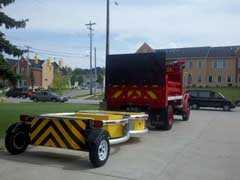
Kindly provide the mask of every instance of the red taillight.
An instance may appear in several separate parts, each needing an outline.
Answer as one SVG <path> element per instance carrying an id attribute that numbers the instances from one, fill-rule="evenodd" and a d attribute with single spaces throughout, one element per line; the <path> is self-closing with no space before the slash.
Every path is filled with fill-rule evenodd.
<path id="1" fill-rule="evenodd" d="M 94 121 L 93 125 L 95 129 L 96 128 L 102 128 L 103 126 L 103 122 L 101 121 Z"/>

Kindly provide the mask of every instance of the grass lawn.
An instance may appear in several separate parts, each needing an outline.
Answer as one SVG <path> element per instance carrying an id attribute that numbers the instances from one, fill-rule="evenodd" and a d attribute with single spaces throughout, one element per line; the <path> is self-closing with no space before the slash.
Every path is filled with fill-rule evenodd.
<path id="1" fill-rule="evenodd" d="M 240 88 L 232 87 L 227 87 L 223 88 L 191 88 L 194 89 L 206 89 L 216 91 L 221 93 L 230 100 L 234 102 L 238 99 L 240 99 Z"/>
<path id="2" fill-rule="evenodd" d="M 90 110 L 94 110 L 98 109 L 98 105 L 80 105 L 74 104 L 54 103 L 26 103 L 14 104 L 0 103 L 0 139 L 4 134 L 6 129 L 10 124 L 19 120 L 19 115 L 22 114 L 33 115 L 37 115 L 45 113 L 53 113 L 70 112 L 74 112 L 80 110 L 85 110 L 89 109 Z"/>

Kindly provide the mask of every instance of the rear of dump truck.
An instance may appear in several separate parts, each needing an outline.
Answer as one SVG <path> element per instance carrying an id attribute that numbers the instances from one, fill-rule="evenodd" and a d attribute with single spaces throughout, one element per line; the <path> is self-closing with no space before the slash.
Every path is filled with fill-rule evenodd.
<path id="1" fill-rule="evenodd" d="M 152 126 L 162 129 L 167 130 L 171 129 L 174 119 L 174 114 L 179 114 L 183 116 L 183 119 L 188 120 L 189 114 L 188 96 L 183 89 L 183 85 L 182 80 L 184 63 L 181 61 L 168 64 L 166 62 L 166 56 L 165 52 L 160 52 L 158 53 L 133 54 L 111 55 L 108 57 L 106 71 L 106 101 L 108 110 L 144 111 L 148 113 L 151 121 L 150 120 Z"/>

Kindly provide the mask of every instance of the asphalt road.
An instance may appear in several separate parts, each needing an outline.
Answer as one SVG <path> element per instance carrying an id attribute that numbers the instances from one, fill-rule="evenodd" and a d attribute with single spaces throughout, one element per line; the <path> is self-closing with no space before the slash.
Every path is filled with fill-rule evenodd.
<path id="1" fill-rule="evenodd" d="M 192 112 L 191 121 L 187 122 L 180 121 L 176 121 L 173 130 L 169 132 L 157 131 L 152 131 L 144 137 L 131 139 L 128 143 L 112 147 L 111 156 L 108 162 L 104 167 L 96 169 L 92 169 L 88 161 L 88 154 L 80 152 L 41 148 L 30 148 L 26 153 L 16 156 L 12 156 L 5 152 L 0 152 L 0 179 L 9 180 L 44 180 L 48 179 L 55 180 L 68 179 L 99 180 L 138 179 L 181 180 L 240 180 L 240 109 L 233 112 L 209 111 L 204 110 Z"/>
<path id="2" fill-rule="evenodd" d="M 66 102 L 64 103 L 75 104 L 98 104 L 101 102 L 98 100 L 91 100 L 79 98 L 75 99 L 70 99 Z M 27 99 L 17 98 L 7 98 L 7 102 L 10 103 L 27 103 L 34 102 L 28 98 Z"/>

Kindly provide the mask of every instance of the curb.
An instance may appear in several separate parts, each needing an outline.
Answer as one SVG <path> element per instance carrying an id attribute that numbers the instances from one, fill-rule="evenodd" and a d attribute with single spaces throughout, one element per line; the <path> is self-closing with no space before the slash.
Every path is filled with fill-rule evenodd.
<path id="1" fill-rule="evenodd" d="M 5 149 L 4 144 L 4 138 L 0 138 L 0 151 L 4 150 Z"/>

